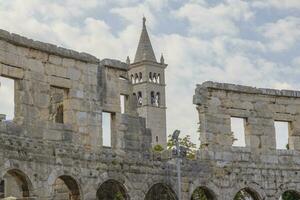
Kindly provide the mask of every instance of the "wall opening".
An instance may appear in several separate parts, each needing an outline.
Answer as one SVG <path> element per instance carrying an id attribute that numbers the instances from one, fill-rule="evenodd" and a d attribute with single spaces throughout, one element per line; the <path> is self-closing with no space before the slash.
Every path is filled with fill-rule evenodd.
<path id="1" fill-rule="evenodd" d="M 205 187 L 199 187 L 195 189 L 192 195 L 191 200 L 214 200 L 216 199 L 214 193 L 212 191 Z"/>
<path id="2" fill-rule="evenodd" d="M 67 96 L 68 90 L 64 88 L 60 88 L 52 86 L 50 88 L 50 100 L 49 113 L 49 117 L 50 121 L 57 123 L 64 123 L 64 100 L 65 100 Z"/>
<path id="3" fill-rule="evenodd" d="M 289 144 L 288 139 L 289 141 L 289 135 L 290 123 L 285 121 L 274 121 L 275 132 L 276 144 L 276 149 L 289 149 Z"/>
<path id="4" fill-rule="evenodd" d="M 158 143 L 159 139 L 158 135 L 157 137 L 156 135 L 156 143 Z"/>
<path id="5" fill-rule="evenodd" d="M 0 180 L 0 196 L 1 200 L 3 198 L 5 198 L 5 193 L 4 195 L 5 190 L 4 192 L 5 184 L 3 179 L 1 182 Z"/>
<path id="6" fill-rule="evenodd" d="M 79 187 L 77 183 L 73 178 L 69 176 L 63 175 L 56 179 L 55 183 L 53 185 L 53 192 L 54 190 L 53 198 L 51 199 L 56 200 L 80 200 L 80 192 Z"/>
<path id="7" fill-rule="evenodd" d="M 241 147 L 245 147 L 246 146 L 245 139 L 245 120 L 244 118 L 232 117 L 231 118 L 231 131 L 233 135 L 233 146 Z"/>
<path id="8" fill-rule="evenodd" d="M 234 199 L 238 199 L 239 200 L 239 199 L 252 200 L 259 200 L 261 199 L 256 191 L 253 190 L 249 188 L 245 188 L 241 189 L 235 196 Z"/>
<path id="9" fill-rule="evenodd" d="M 177 200 L 177 197 L 175 192 L 168 186 L 162 183 L 158 183 L 154 185 L 153 185 L 147 193 L 145 199 L 146 200 Z"/>
<path id="10" fill-rule="evenodd" d="M 298 192 L 291 190 L 287 190 L 289 191 L 285 191 L 280 197 L 279 200 L 299 200 L 300 198 L 300 194 Z"/>
<path id="11" fill-rule="evenodd" d="M 113 118 L 113 114 L 108 112 L 102 112 L 102 144 L 103 146 L 110 147 L 112 146 L 111 137 L 112 139 L 112 130 L 113 126 L 112 125 Z"/>
<path id="12" fill-rule="evenodd" d="M 99 188 L 97 192 L 97 200 L 128 200 L 129 198 L 129 197 L 125 188 L 122 184 L 117 181 L 113 180 L 107 180 L 109 181 L 105 181 Z"/>
<path id="13" fill-rule="evenodd" d="M 138 93 L 137 99 L 139 107 L 140 106 L 143 104 L 142 99 L 142 93 L 140 90 Z"/>
<path id="14" fill-rule="evenodd" d="M 3 181 L 1 181 L 0 192 L 0 197 L 6 198 L 7 197 L 14 197 L 18 199 L 25 199 L 30 198 L 30 193 L 32 186 L 31 188 L 31 183 L 25 174 L 19 170 L 13 169 L 11 170 L 9 170 L 3 177 Z"/>
<path id="15" fill-rule="evenodd" d="M 0 76 L 0 117 L 0 121 L 9 120 L 13 120 L 14 116 L 15 106 L 14 96 L 15 92 L 15 84 L 13 79 Z"/>
<path id="16" fill-rule="evenodd" d="M 127 110 L 126 106 L 128 97 L 129 96 L 121 94 L 120 97 L 120 102 L 121 112 L 122 114 L 126 113 L 126 108 Z"/>

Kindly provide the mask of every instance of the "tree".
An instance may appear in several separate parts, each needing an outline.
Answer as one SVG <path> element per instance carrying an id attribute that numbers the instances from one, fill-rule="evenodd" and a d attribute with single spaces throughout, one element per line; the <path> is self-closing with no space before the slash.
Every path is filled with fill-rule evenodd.
<path id="1" fill-rule="evenodd" d="M 283 193 L 282 196 L 282 200 L 298 200 L 300 197 L 300 195 L 294 191 L 287 191 Z"/>
<path id="2" fill-rule="evenodd" d="M 187 158 L 190 159 L 195 159 L 196 153 L 196 143 L 195 145 L 192 141 L 191 143 L 190 135 L 187 135 L 182 138 L 179 137 L 178 142 L 179 140 L 179 145 L 187 149 Z M 168 138 L 167 148 L 170 149 L 174 149 L 176 148 L 176 144 L 174 140 L 172 140 L 172 135 L 169 135 Z"/>

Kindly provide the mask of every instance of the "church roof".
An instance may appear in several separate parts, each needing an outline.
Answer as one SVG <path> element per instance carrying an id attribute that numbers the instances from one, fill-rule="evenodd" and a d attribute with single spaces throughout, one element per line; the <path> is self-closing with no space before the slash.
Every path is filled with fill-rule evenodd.
<path id="1" fill-rule="evenodd" d="M 156 59 L 151 43 L 146 27 L 146 19 L 147 18 L 143 17 L 143 25 L 142 32 L 140 37 L 138 46 L 135 57 L 134 62 L 138 62 L 146 60 L 149 61 L 157 62 Z"/>

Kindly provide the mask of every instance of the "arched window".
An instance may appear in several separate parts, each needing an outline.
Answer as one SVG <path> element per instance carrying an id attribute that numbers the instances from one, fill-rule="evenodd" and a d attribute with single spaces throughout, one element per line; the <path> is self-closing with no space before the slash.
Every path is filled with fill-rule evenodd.
<path id="1" fill-rule="evenodd" d="M 131 78 L 131 82 L 134 83 L 134 77 L 132 73 Z"/>
<path id="2" fill-rule="evenodd" d="M 138 93 L 137 100 L 139 106 L 143 105 L 142 104 L 142 92 L 139 91 Z"/>
<path id="3" fill-rule="evenodd" d="M 177 200 L 177 197 L 174 191 L 168 186 L 162 183 L 158 183 L 154 185 L 153 185 L 147 193 L 145 199 L 146 200 Z"/>
<path id="4" fill-rule="evenodd" d="M 139 76 L 139 82 L 142 82 L 142 73 L 140 71 Z"/>
<path id="5" fill-rule="evenodd" d="M 157 137 L 156 135 L 156 143 L 158 143 L 159 139 L 158 135 Z"/>
<path id="6" fill-rule="evenodd" d="M 138 74 L 135 74 L 135 83 L 138 83 L 139 81 L 139 79 Z"/>
<path id="7" fill-rule="evenodd" d="M 258 193 L 252 189 L 250 188 L 244 188 L 242 189 L 235 195 L 234 200 L 244 199 L 251 200 L 259 200 L 261 199 Z"/>
<path id="8" fill-rule="evenodd" d="M 149 75 L 149 82 L 152 82 L 152 72 L 150 72 Z"/>
<path id="9" fill-rule="evenodd" d="M 157 83 L 157 78 L 156 73 L 153 73 L 153 82 L 156 83 Z"/>
<path id="10" fill-rule="evenodd" d="M 160 94 L 161 93 L 157 92 L 155 98 L 155 105 L 158 106 L 160 105 Z"/>
<path id="11" fill-rule="evenodd" d="M 150 95 L 151 101 L 151 105 L 154 105 L 155 103 L 155 95 L 154 91 L 151 91 Z"/>
<path id="12" fill-rule="evenodd" d="M 99 188 L 97 192 L 97 200 L 129 200 L 129 197 L 125 188 L 120 182 L 113 180 L 107 180 L 109 181 L 105 181 Z"/>
<path id="13" fill-rule="evenodd" d="M 157 77 L 157 83 L 160 83 L 160 74 L 158 74 Z"/>

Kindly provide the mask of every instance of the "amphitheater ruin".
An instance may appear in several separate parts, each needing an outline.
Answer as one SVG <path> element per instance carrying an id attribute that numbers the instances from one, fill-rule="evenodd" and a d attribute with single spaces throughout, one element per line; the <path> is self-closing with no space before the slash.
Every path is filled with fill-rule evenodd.
<path id="1" fill-rule="evenodd" d="M 18 199 L 57 200 L 116 200 L 120 199 L 143 200 L 193 200 L 202 199 L 194 193 L 199 189 L 204 192 L 205 199 L 216 200 L 233 200 L 239 192 L 247 193 L 254 200 L 279 200 L 284 193 L 288 191 L 294 195 L 293 199 L 299 199 L 300 183 L 300 91 L 265 89 L 223 83 L 205 82 L 196 86 L 193 102 L 196 106 L 199 116 L 201 146 L 194 160 L 182 159 L 181 197 L 178 196 L 176 165 L 172 151 L 153 152 L 152 147 L 157 144 L 166 145 L 166 127 L 165 70 L 167 66 L 163 57 L 157 62 L 147 31 L 144 18 L 142 31 L 134 62 L 128 58 L 126 62 L 109 59 L 100 60 L 92 55 L 62 48 L 54 45 L 35 41 L 0 29 L 0 76 L 12 80 L 14 84 L 14 119 L 6 120 L 5 113 L 0 113 L 0 199 L 13 196 Z M 277 121 L 287 122 L 289 126 L 288 150 L 276 149 L 275 129 L 273 124 Z M 245 132 L 245 147 L 234 147 L 230 121 L 233 116 L 243 120 Z M 104 116 L 108 116 L 110 136 L 110 141 L 104 141 L 103 134 Z"/>

